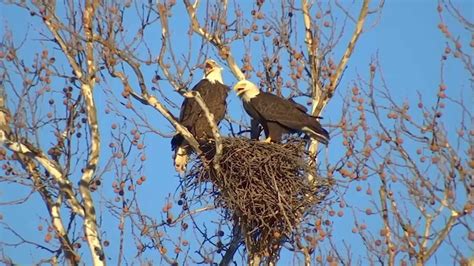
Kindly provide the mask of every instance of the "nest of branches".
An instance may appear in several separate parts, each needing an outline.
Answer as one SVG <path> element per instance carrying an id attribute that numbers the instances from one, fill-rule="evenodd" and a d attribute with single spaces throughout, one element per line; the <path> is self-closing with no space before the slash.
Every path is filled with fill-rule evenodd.
<path id="1" fill-rule="evenodd" d="M 213 197 L 218 206 L 223 208 L 228 215 L 239 225 L 247 248 L 250 254 L 256 254 L 267 257 L 277 256 L 283 241 L 290 239 L 292 234 L 302 220 L 305 214 L 319 204 L 328 194 L 333 184 L 332 180 L 319 177 L 315 170 L 308 169 L 308 157 L 305 151 L 305 143 L 300 140 L 289 141 L 284 144 L 267 143 L 241 138 L 222 138 L 223 149 L 220 158 L 215 163 L 215 142 L 202 143 L 202 149 L 205 153 L 206 160 L 197 158 L 192 169 L 186 177 L 188 183 L 196 188 L 204 183 L 212 182 L 213 188 Z M 307 180 L 308 173 L 315 176 L 315 182 L 311 185 Z M 217 162 L 219 167 L 214 167 Z"/>

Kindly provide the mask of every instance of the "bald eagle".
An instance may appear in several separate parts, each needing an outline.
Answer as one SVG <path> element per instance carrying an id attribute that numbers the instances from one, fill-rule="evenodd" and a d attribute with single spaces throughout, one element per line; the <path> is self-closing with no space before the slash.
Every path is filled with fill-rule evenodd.
<path id="1" fill-rule="evenodd" d="M 221 72 L 222 68 L 213 59 L 207 59 L 204 65 L 204 78 L 196 84 L 192 90 L 199 92 L 203 100 L 206 104 L 209 110 L 214 116 L 217 125 L 224 117 L 226 110 L 226 99 L 229 91 L 229 87 L 223 84 Z M 202 109 L 194 99 L 190 98 L 186 98 L 182 104 L 178 121 L 191 132 L 198 142 L 207 140 L 213 137 L 210 125 Z M 176 134 L 171 141 L 172 150 L 175 151 L 174 158 L 174 165 L 177 172 L 181 173 L 185 171 L 191 149 L 181 134 Z"/>
<path id="2" fill-rule="evenodd" d="M 305 107 L 291 100 L 287 100 L 270 93 L 260 91 L 255 84 L 247 80 L 241 80 L 232 88 L 242 100 L 244 108 L 249 115 L 263 127 L 267 142 L 280 142 L 283 134 L 288 133 L 304 133 L 322 143 L 327 145 L 329 141 L 329 134 L 320 124 L 315 116 L 307 115 Z"/>

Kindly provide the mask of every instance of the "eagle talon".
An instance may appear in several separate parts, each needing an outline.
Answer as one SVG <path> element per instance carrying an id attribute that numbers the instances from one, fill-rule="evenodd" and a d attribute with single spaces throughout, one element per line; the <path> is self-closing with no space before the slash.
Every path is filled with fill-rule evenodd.
<path id="1" fill-rule="evenodd" d="M 271 143 L 272 140 L 271 137 L 269 137 L 265 139 L 264 142 L 267 143 Z"/>

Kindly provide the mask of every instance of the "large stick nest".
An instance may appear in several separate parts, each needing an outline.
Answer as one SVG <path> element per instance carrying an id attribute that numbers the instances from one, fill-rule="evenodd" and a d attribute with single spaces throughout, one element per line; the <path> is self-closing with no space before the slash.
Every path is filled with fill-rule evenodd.
<path id="1" fill-rule="evenodd" d="M 200 188 L 203 183 L 211 182 L 215 188 L 213 195 L 218 206 L 223 208 L 240 226 L 246 245 L 250 252 L 267 256 L 274 256 L 278 254 L 282 241 L 289 239 L 307 212 L 316 206 L 327 196 L 333 183 L 330 179 L 318 177 L 316 169 L 308 169 L 308 157 L 305 151 L 305 143 L 300 140 L 290 141 L 284 144 L 269 143 L 241 138 L 222 138 L 223 150 L 216 169 L 214 160 L 215 148 L 215 142 L 210 142 L 202 145 L 202 149 L 205 153 L 205 160 L 197 158 L 195 164 L 186 178 L 187 184 L 195 188 Z M 312 185 L 307 180 L 308 173 L 316 177 Z"/>

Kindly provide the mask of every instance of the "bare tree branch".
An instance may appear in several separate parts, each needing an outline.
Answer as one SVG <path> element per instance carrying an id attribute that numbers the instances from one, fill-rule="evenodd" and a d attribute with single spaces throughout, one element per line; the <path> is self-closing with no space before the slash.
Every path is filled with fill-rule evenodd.
<path id="1" fill-rule="evenodd" d="M 206 40 L 215 46 L 222 53 L 220 54 L 225 54 L 225 59 L 231 71 L 235 77 L 239 80 L 245 79 L 245 76 L 241 70 L 238 66 L 233 56 L 230 51 L 230 48 L 222 43 L 222 40 L 219 39 L 217 35 L 213 35 L 200 26 L 198 19 L 196 17 L 196 10 L 199 5 L 199 1 L 197 1 L 192 5 L 189 0 L 183 0 L 187 10 L 190 20 L 191 18 L 191 23 L 193 30 L 201 36 Z"/>

